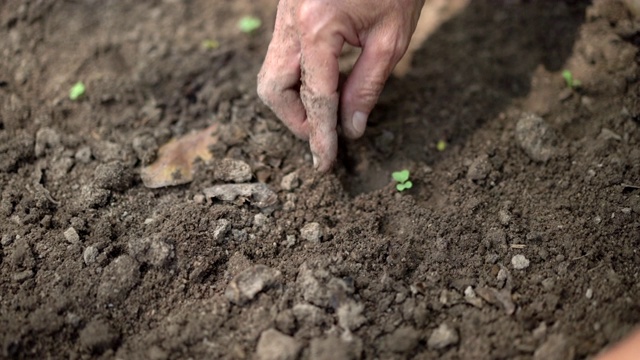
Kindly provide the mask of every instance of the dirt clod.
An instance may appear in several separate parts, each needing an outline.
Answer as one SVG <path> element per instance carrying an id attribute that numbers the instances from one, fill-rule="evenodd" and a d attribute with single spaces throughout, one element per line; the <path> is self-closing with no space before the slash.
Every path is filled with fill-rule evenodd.
<path id="1" fill-rule="evenodd" d="M 263 265 L 256 265 L 243 271 L 234 277 L 229 284 L 225 292 L 225 295 L 229 301 L 239 305 L 243 305 L 254 298 L 258 293 L 267 289 L 277 284 L 281 281 L 281 272 Z"/>
<path id="2" fill-rule="evenodd" d="M 533 114 L 524 114 L 519 119 L 516 126 L 516 139 L 519 145 L 532 160 L 541 162 L 545 162 L 549 160 L 555 155 L 557 151 L 556 147 L 558 142 L 557 136 L 554 130 L 540 117 Z"/>
<path id="3" fill-rule="evenodd" d="M 82 347 L 83 347 L 94 353 L 101 354 L 106 350 L 112 348 L 117 344 L 119 337 L 117 333 L 110 327 L 108 323 L 103 320 L 93 320 L 86 325 L 79 333 L 79 341 Z"/>
<path id="4" fill-rule="evenodd" d="M 439 327 L 435 329 L 429 337 L 427 342 L 427 346 L 432 349 L 439 350 L 456 344 L 459 342 L 459 338 L 458 334 L 456 330 L 445 323 L 441 323 Z"/>
<path id="5" fill-rule="evenodd" d="M 294 360 L 298 358 L 298 355 L 302 348 L 301 344 L 298 341 L 291 337 L 281 333 L 274 329 L 268 329 L 261 334 L 257 344 L 256 353 L 257 358 L 261 360 Z"/>

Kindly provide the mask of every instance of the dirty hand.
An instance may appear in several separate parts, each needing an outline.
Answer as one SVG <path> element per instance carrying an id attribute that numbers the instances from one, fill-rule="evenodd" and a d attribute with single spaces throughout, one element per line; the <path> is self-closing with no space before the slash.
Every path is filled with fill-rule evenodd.
<path id="1" fill-rule="evenodd" d="M 297 137 L 309 140 L 314 162 L 314 167 L 320 171 L 328 171 L 337 155 L 337 121 L 339 113 L 344 134 L 351 138 L 359 138 L 364 132 L 368 118 L 390 73 L 406 51 L 417 22 L 424 0 L 280 0 L 278 7 L 274 33 L 262 68 L 258 76 L 258 93 L 261 98 Z M 343 86 L 340 90 L 338 59 L 345 42 L 363 49 L 353 69 Z"/>

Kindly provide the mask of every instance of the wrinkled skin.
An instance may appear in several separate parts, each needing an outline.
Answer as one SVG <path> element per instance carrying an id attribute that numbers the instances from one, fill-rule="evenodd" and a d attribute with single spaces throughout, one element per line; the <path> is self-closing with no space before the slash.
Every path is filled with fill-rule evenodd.
<path id="1" fill-rule="evenodd" d="M 376 102 L 390 73 L 406 51 L 425 0 L 280 0 L 278 7 L 274 33 L 264 62 L 258 77 L 258 93 L 261 98 L 296 136 L 309 141 L 315 168 L 322 172 L 330 169 L 337 155 L 337 138 L 338 116 L 345 136 L 358 139 L 364 132 L 368 117 Z M 339 89 L 339 75 L 338 58 L 345 43 L 362 48 L 362 52 L 346 82 Z"/>

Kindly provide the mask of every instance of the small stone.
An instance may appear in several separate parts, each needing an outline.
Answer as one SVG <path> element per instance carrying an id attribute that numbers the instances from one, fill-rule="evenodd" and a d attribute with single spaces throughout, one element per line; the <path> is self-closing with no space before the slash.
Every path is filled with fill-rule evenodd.
<path id="1" fill-rule="evenodd" d="M 361 327 L 367 320 L 362 314 L 365 306 L 352 300 L 348 300 L 340 305 L 337 310 L 338 322 L 339 326 L 346 330 L 354 331 Z"/>
<path id="2" fill-rule="evenodd" d="M 96 246 L 91 245 L 93 246 L 89 246 L 84 250 L 83 254 L 83 258 L 84 262 L 86 265 L 90 265 L 94 263 L 99 253 L 99 251 Z"/>
<path id="3" fill-rule="evenodd" d="M 215 170 L 215 178 L 226 182 L 230 182 L 241 183 L 249 181 L 253 177 L 250 165 L 242 161 L 231 159 L 224 159 L 217 163 L 217 167 Z"/>
<path id="4" fill-rule="evenodd" d="M 33 271 L 29 269 L 26 270 L 14 273 L 12 277 L 12 280 L 16 282 L 22 282 L 33 277 L 35 275 Z"/>
<path id="5" fill-rule="evenodd" d="M 476 158 L 471 164 L 468 169 L 467 174 L 467 179 L 474 181 L 484 180 L 490 173 L 493 169 L 490 161 L 488 155 L 484 154 Z"/>
<path id="6" fill-rule="evenodd" d="M 238 305 L 242 305 L 251 300 L 260 292 L 277 284 L 280 280 L 281 275 L 280 271 L 268 267 L 263 265 L 256 265 L 241 272 L 233 278 L 227 287 L 225 294 L 228 300 Z"/>
<path id="7" fill-rule="evenodd" d="M 319 307 L 309 304 L 304 303 L 300 303 L 295 305 L 292 310 L 295 318 L 298 323 L 303 326 L 307 326 L 312 327 L 320 325 L 323 321 L 324 315 L 323 311 Z"/>
<path id="8" fill-rule="evenodd" d="M 253 221 L 253 225 L 257 227 L 263 227 L 268 221 L 268 217 L 265 215 L 261 213 L 257 213 L 259 214 L 254 215 Z"/>
<path id="9" fill-rule="evenodd" d="M 205 201 L 206 200 L 204 195 L 202 194 L 197 194 L 193 196 L 193 201 L 197 204 L 203 204 Z"/>
<path id="10" fill-rule="evenodd" d="M 588 288 L 586 291 L 585 297 L 588 299 L 592 299 L 593 297 L 593 290 L 592 288 Z"/>
<path id="11" fill-rule="evenodd" d="M 121 192 L 126 190 L 131 186 L 132 178 L 123 164 L 118 161 L 114 161 L 107 164 L 102 164 L 98 166 L 94 172 L 94 184 L 96 187 L 108 190 L 117 191 Z"/>
<path id="12" fill-rule="evenodd" d="M 621 211 L 624 214 L 630 214 L 632 210 L 632 209 L 628 207 L 624 207 L 626 208 L 622 208 Z"/>
<path id="13" fill-rule="evenodd" d="M 530 264 L 530 261 L 523 255 L 519 254 L 514 256 L 513 256 L 511 260 L 511 263 L 514 269 L 518 270 L 522 270 L 528 268 Z"/>
<path id="14" fill-rule="evenodd" d="M 217 224 L 213 232 L 213 238 L 216 243 L 219 243 L 223 241 L 225 236 L 227 235 L 231 228 L 231 224 L 228 220 L 224 219 L 219 219 L 221 220 L 218 220 Z"/>
<path id="15" fill-rule="evenodd" d="M 575 356 L 575 352 L 574 347 L 570 346 L 565 336 L 561 334 L 555 334 L 549 336 L 546 341 L 535 350 L 533 357 L 534 360 L 572 360 Z"/>
<path id="16" fill-rule="evenodd" d="M 459 337 L 456 330 L 444 323 L 442 323 L 438 328 L 433 331 L 427 342 L 427 346 L 431 349 L 439 350 L 458 343 L 459 341 Z"/>
<path id="17" fill-rule="evenodd" d="M 297 241 L 296 236 L 292 234 L 288 234 L 287 236 L 286 234 L 286 239 L 284 243 L 287 248 L 289 248 L 295 246 Z"/>
<path id="18" fill-rule="evenodd" d="M 321 225 L 316 222 L 312 222 L 306 224 L 300 231 L 300 237 L 310 242 L 317 243 L 321 241 L 323 235 Z"/>
<path id="19" fill-rule="evenodd" d="M 405 326 L 397 329 L 392 333 L 384 337 L 383 342 L 384 348 L 392 352 L 404 354 L 408 353 L 414 350 L 418 345 L 421 337 L 419 332 L 414 328 L 410 326 Z"/>
<path id="20" fill-rule="evenodd" d="M 257 359 L 262 360 L 293 360 L 297 359 L 302 347 L 300 343 L 292 337 L 281 333 L 274 329 L 268 329 L 261 334 L 257 344 L 256 353 Z"/>
<path id="21" fill-rule="evenodd" d="M 139 262 L 148 264 L 157 267 L 162 267 L 173 257 L 174 253 L 173 246 L 169 244 L 156 235 L 151 237 L 141 238 L 137 237 L 133 237 L 129 240 L 128 245 L 129 254 Z"/>
<path id="22" fill-rule="evenodd" d="M 86 324 L 88 325 L 79 332 L 79 341 L 81 346 L 95 353 L 100 354 L 109 349 L 113 348 L 117 343 L 119 337 L 105 321 L 101 320 L 94 320 Z"/>
<path id="23" fill-rule="evenodd" d="M 217 185 L 203 189 L 203 192 L 206 197 L 212 199 L 218 199 L 222 201 L 234 201 L 239 198 L 243 200 L 249 200 L 250 203 L 259 208 L 267 208 L 276 204 L 278 200 L 277 194 L 270 189 L 265 183 L 250 183 L 248 184 L 227 184 Z"/>
<path id="24" fill-rule="evenodd" d="M 74 156 L 76 161 L 80 163 L 86 164 L 90 162 L 92 157 L 92 152 L 90 147 L 88 146 L 84 146 L 79 148 L 76 152 Z"/>
<path id="25" fill-rule="evenodd" d="M 101 280 L 97 292 L 98 300 L 104 303 L 115 303 L 120 302 L 126 298 L 131 290 L 136 286 L 140 278 L 139 264 L 129 255 L 121 255 L 106 266 L 101 275 Z"/>
<path id="26" fill-rule="evenodd" d="M 558 139 L 553 129 L 539 116 L 532 114 L 525 114 L 517 121 L 515 133 L 517 143 L 532 160 L 539 162 L 545 162 L 549 160 L 555 155 Z"/>
<path id="27" fill-rule="evenodd" d="M 511 213 L 507 210 L 503 210 L 505 209 L 498 211 L 498 219 L 500 223 L 504 226 L 508 226 L 510 223 L 512 217 Z"/>
<path id="28" fill-rule="evenodd" d="M 76 244 L 80 243 L 80 239 L 79 235 L 74 227 L 70 227 L 66 230 L 65 230 L 63 234 L 65 238 L 68 242 L 72 244 Z"/>
<path id="29" fill-rule="evenodd" d="M 293 172 L 289 174 L 288 174 L 282 178 L 281 185 L 282 190 L 291 191 L 299 187 L 300 183 L 300 181 L 299 176 L 297 172 Z"/>
<path id="30" fill-rule="evenodd" d="M 602 128 L 598 138 L 605 141 L 609 140 L 622 141 L 622 137 L 611 130 L 606 128 Z"/>
<path id="31" fill-rule="evenodd" d="M 462 302 L 462 296 L 457 292 L 453 290 L 449 290 L 445 289 L 441 291 L 439 298 L 439 302 L 443 305 L 447 306 L 451 306 L 459 303 Z"/>

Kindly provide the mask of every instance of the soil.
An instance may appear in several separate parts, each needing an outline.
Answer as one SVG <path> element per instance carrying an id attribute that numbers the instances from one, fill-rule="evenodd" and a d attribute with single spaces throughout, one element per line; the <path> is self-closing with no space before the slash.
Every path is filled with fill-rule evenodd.
<path id="1" fill-rule="evenodd" d="M 293 136 L 257 98 L 255 78 L 268 45 L 274 4 L 248 1 L 16 1 L 0 3 L 0 357 L 13 359 L 50 358 L 89 359 L 311 358 L 576 359 L 591 357 L 629 333 L 640 321 L 640 122 L 638 54 L 640 24 L 618 1 L 475 1 L 441 27 L 418 49 L 406 78 L 391 78 L 362 140 L 341 142 L 335 171 L 322 176 L 313 172 L 308 145 Z M 220 123 L 212 162 L 200 163 L 191 184 L 148 190 L 139 178 L 140 169 L 154 160 L 159 147 L 170 139 L 216 123 Z M 226 202 L 203 197 L 203 189 L 224 182 L 218 166 L 223 158 L 249 163 L 253 178 L 277 193 L 277 206 L 262 208 L 245 201 Z M 235 23 L 247 13 L 263 18 L 266 26 L 252 35 L 239 32 Z M 409 168 L 414 187 L 401 193 L 396 190 L 390 172 Z M 69 88 L 78 81 L 86 83 L 86 94 L 78 102 L 68 99 Z M 569 89 L 561 74 L 567 68 L 582 85 Z M 202 48 L 205 40 L 218 40 L 219 48 Z M 440 139 L 448 144 L 442 152 L 436 148 Z"/>

